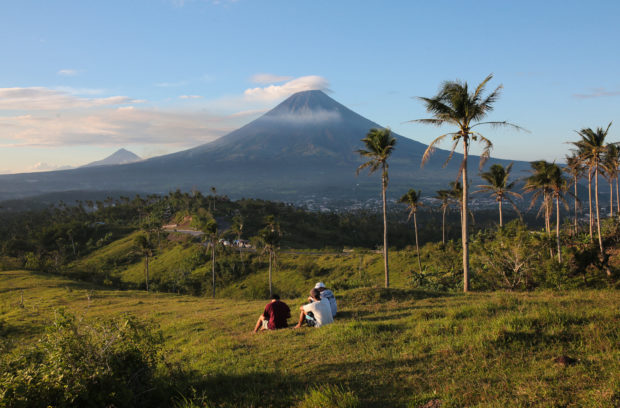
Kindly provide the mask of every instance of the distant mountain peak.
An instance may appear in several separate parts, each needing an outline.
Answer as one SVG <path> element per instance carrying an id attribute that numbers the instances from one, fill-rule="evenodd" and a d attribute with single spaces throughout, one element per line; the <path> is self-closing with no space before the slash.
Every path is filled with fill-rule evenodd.
<path id="1" fill-rule="evenodd" d="M 140 157 L 124 148 L 121 148 L 115 152 L 111 155 L 101 160 L 92 162 L 80 167 L 91 167 L 98 166 L 113 165 L 126 164 L 135 162 L 143 160 Z"/>

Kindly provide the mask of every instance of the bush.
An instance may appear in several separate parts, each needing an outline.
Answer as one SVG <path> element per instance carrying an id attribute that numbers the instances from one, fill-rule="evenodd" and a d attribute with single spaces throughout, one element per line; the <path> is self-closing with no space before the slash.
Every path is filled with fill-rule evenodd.
<path id="1" fill-rule="evenodd" d="M 130 316 L 97 322 L 91 325 L 76 321 L 75 316 L 60 310 L 54 321 L 47 329 L 47 333 L 35 344 L 24 349 L 2 354 L 0 361 L 0 406 L 7 407 L 99 407 L 110 406 L 123 407 L 152 406 L 153 400 L 148 397 L 154 388 L 156 366 L 160 358 L 160 348 L 163 341 L 161 334 L 154 332 L 151 324 L 142 323 Z"/>

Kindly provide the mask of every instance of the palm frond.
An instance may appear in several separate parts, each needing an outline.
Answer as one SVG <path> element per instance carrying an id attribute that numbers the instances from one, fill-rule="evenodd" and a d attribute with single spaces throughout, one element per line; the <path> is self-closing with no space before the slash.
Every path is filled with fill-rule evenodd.
<path id="1" fill-rule="evenodd" d="M 421 163 L 421 167 L 423 167 L 434 152 L 436 149 L 436 145 L 441 142 L 444 138 L 450 134 L 451 133 L 447 133 L 440 136 L 431 142 L 425 151 L 422 158 Z"/>

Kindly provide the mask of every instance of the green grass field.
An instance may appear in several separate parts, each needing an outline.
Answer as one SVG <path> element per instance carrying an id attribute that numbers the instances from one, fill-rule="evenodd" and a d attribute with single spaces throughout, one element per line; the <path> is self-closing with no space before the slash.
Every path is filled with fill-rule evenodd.
<path id="1" fill-rule="evenodd" d="M 58 308 L 63 307 L 88 321 L 128 312 L 140 318 L 155 321 L 164 335 L 166 362 L 184 369 L 186 386 L 161 405 L 227 407 L 352 406 L 375 407 L 419 407 L 432 401 L 441 402 L 441 407 L 620 407 L 620 292 L 611 290 L 554 292 L 449 294 L 400 289 L 361 288 L 338 291 L 339 313 L 335 324 L 319 329 L 291 329 L 253 334 L 252 329 L 266 302 L 203 298 L 180 295 L 109 290 L 70 280 L 23 271 L 0 271 L 0 335 L 14 347 L 21 347 L 38 339 Z M 285 300 L 293 311 L 292 324 L 305 296 Z M 560 355 L 577 359 L 573 364 L 564 365 L 555 361 Z"/>

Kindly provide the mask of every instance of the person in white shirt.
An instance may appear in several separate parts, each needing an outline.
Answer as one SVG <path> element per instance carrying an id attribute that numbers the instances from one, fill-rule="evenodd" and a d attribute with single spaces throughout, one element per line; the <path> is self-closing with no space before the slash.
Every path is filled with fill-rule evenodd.
<path id="1" fill-rule="evenodd" d="M 304 322 L 309 326 L 312 326 L 317 328 L 334 322 L 330 304 L 327 299 L 322 299 L 319 289 L 313 288 L 310 293 L 310 295 L 312 302 L 300 307 L 300 312 L 301 310 L 299 321 L 295 328 L 300 328 Z"/>
<path id="2" fill-rule="evenodd" d="M 329 289 L 326 288 L 324 282 L 317 282 L 314 288 L 319 290 L 322 299 L 327 299 L 330 304 L 332 315 L 335 319 L 337 312 L 337 304 L 334 293 Z M 312 302 L 312 301 L 309 297 L 309 301 Z"/>

